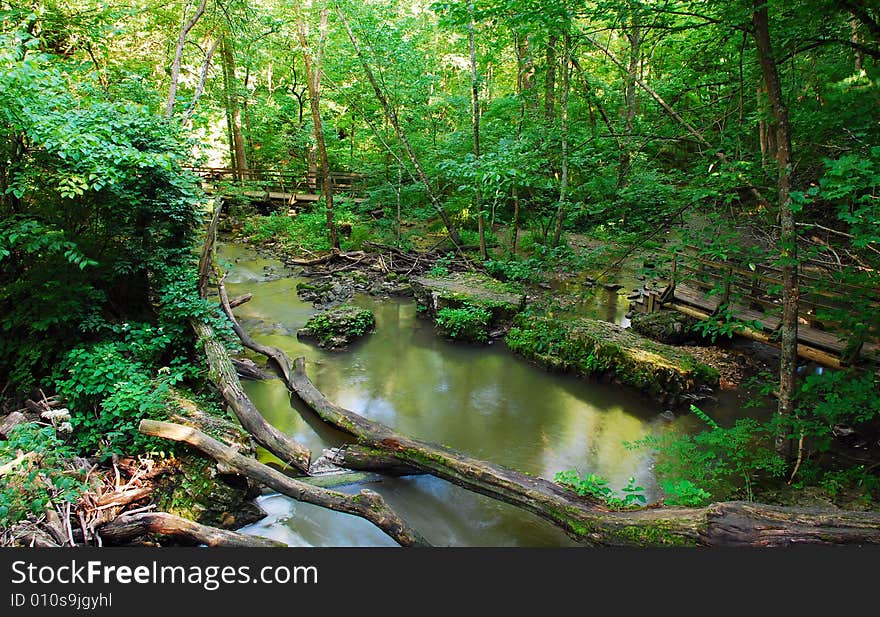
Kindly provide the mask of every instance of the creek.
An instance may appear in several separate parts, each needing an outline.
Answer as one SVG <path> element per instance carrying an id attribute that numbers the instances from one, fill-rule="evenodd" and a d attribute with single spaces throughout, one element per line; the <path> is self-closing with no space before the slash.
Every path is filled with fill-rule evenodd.
<path id="1" fill-rule="evenodd" d="M 308 280 L 246 247 L 227 243 L 218 247 L 218 258 L 230 271 L 225 283 L 231 295 L 253 293 L 253 299 L 234 310 L 241 324 L 257 341 L 281 348 L 292 357 L 305 356 L 310 377 L 329 400 L 410 435 L 452 447 L 467 454 L 548 479 L 561 470 L 572 469 L 601 476 L 619 491 L 633 476 L 650 502 L 660 496 L 650 451 L 627 448 L 625 444 L 659 431 L 691 431 L 696 425 L 693 416 L 662 414 L 655 404 L 628 388 L 549 373 L 510 353 L 501 341 L 481 346 L 450 342 L 437 337 L 430 322 L 417 316 L 412 298 L 380 298 L 357 294 L 352 302 L 375 312 L 376 331 L 342 351 L 327 351 L 297 339 L 296 332 L 317 310 L 296 295 L 296 284 Z M 569 546 L 574 544 L 561 530 L 527 512 L 429 476 L 410 476 L 337 489 L 354 493 L 365 487 L 380 493 L 398 513 L 436 546 Z M 295 501 L 279 494 L 266 494 L 256 500 L 269 516 L 241 530 L 279 540 L 293 546 L 391 546 L 395 543 L 365 520 Z M 244 388 L 267 420 L 320 456 L 322 449 L 350 442 L 352 438 L 327 426 L 289 394 L 281 380 L 244 381 Z M 709 410 L 715 418 L 731 416 L 742 404 L 730 394 Z M 596 317 L 622 322 L 625 309 L 599 302 Z M 274 460 L 264 451 L 263 462 Z"/>

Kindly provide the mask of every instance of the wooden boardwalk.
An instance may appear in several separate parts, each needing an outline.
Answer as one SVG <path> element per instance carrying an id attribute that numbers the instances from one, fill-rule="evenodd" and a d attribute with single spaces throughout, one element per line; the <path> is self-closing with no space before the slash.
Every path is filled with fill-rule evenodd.
<path id="1" fill-rule="evenodd" d="M 721 318 L 742 323 L 737 334 L 778 347 L 781 324 L 781 280 L 778 270 L 768 266 L 757 266 L 752 269 L 742 269 L 728 263 L 706 260 L 687 253 L 679 253 L 673 257 L 670 275 L 665 285 L 641 297 L 632 307 L 639 312 L 650 312 L 666 308 L 675 310 L 698 319 Z M 798 355 L 826 366 L 838 367 L 855 364 L 861 361 L 880 362 L 880 333 L 875 329 L 862 332 L 858 338 L 846 327 L 847 317 L 858 316 L 858 311 L 872 311 L 880 316 L 880 289 L 862 288 L 843 283 L 835 284 L 835 291 L 829 290 L 826 282 L 815 276 L 801 275 L 798 335 Z"/>

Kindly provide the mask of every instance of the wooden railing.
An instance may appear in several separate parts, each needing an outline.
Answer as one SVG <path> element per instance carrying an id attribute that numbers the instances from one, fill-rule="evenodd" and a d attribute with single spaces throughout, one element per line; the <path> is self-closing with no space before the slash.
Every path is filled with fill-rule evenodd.
<path id="1" fill-rule="evenodd" d="M 239 169 L 220 167 L 199 166 L 186 168 L 207 182 L 234 181 L 250 183 L 259 183 L 262 188 L 277 190 L 283 192 L 308 192 L 317 193 L 321 191 L 323 186 L 323 175 L 319 172 L 314 172 L 303 175 L 299 173 L 275 170 L 257 169 Z M 346 172 L 331 172 L 329 176 L 334 193 L 345 193 L 360 194 L 363 189 L 363 176 L 359 174 Z"/>
<path id="2" fill-rule="evenodd" d="M 696 247 L 685 247 L 674 252 L 667 251 L 668 270 L 666 287 L 645 303 L 648 311 L 667 303 L 682 303 L 690 305 L 709 315 L 717 314 L 723 307 L 733 317 L 746 321 L 759 320 L 767 332 L 775 333 L 781 321 L 783 280 L 781 268 L 766 264 L 745 264 L 732 261 L 717 261 L 705 258 Z M 799 273 L 799 321 L 804 326 L 798 340 L 840 355 L 844 363 L 854 361 L 866 345 L 873 355 L 880 339 L 880 286 L 868 286 L 840 280 L 834 272 L 817 273 L 801 269 Z"/>

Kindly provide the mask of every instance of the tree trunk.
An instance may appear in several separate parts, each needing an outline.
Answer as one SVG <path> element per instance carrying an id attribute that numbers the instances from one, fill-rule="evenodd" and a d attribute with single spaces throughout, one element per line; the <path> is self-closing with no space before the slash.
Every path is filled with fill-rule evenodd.
<path id="1" fill-rule="evenodd" d="M 565 214 L 567 198 L 569 169 L 568 162 L 568 103 L 570 88 L 570 73 L 571 37 L 567 31 L 564 36 L 563 67 L 563 89 L 561 105 L 561 168 L 559 201 L 556 216 L 555 228 L 552 243 L 553 247 L 559 246 Z"/>
<path id="2" fill-rule="evenodd" d="M 181 28 L 175 48 L 175 54 L 172 63 L 170 78 L 169 95 L 166 103 L 165 118 L 168 119 L 172 118 L 179 78 L 180 69 L 184 47 L 186 42 L 186 37 L 204 13 L 206 5 L 206 0 L 200 0 L 195 12 L 188 20 L 186 17 L 186 10 L 189 5 L 185 6 L 182 21 Z"/>
<path id="3" fill-rule="evenodd" d="M 857 45 L 862 44 L 861 36 L 859 32 L 859 22 L 854 16 L 851 20 L 852 42 Z M 856 73 L 860 73 L 862 71 L 864 63 L 864 53 L 860 49 L 856 48 L 855 52 L 854 67 Z"/>
<path id="4" fill-rule="evenodd" d="M 629 60 L 624 82 L 624 128 L 625 136 L 622 142 L 618 165 L 617 187 L 619 191 L 627 185 L 631 162 L 634 124 L 636 112 L 636 82 L 641 61 L 641 49 L 642 35 L 638 18 L 633 15 L 633 20 L 626 34 L 629 44 Z"/>
<path id="5" fill-rule="evenodd" d="M 332 248 L 339 248 L 339 242 L 334 221 L 333 200 L 333 190 L 326 145 L 324 137 L 320 109 L 320 86 L 322 66 L 323 47 L 326 36 L 328 11 L 325 7 L 321 12 L 320 39 L 317 52 L 313 55 L 308 41 L 305 22 L 301 12 L 297 10 L 297 32 L 303 54 L 306 70 L 306 78 L 310 101 L 310 106 L 313 122 L 313 132 L 321 165 L 322 191 L 326 207 L 326 221 L 329 243 Z"/>
<path id="6" fill-rule="evenodd" d="M 200 73 L 200 80 L 192 99 L 184 115 L 184 122 L 188 122 L 192 118 L 199 100 L 204 91 L 213 56 L 219 44 L 219 40 L 215 40 L 210 43 Z"/>
<path id="7" fill-rule="evenodd" d="M 129 515 L 124 514 L 100 527 L 99 532 L 104 543 L 117 545 L 127 543 L 145 535 L 156 535 L 179 538 L 194 544 L 203 544 L 213 547 L 254 547 L 259 548 L 286 547 L 286 544 L 265 538 L 203 525 L 178 516 L 163 512 L 142 512 Z"/>
<path id="8" fill-rule="evenodd" d="M 310 451 L 268 423 L 243 390 L 236 371 L 223 344 L 218 340 L 211 326 L 199 320 L 191 320 L 191 325 L 204 349 L 209 364 L 209 376 L 220 392 L 223 398 L 233 411 L 244 429 L 250 433 L 258 443 L 287 463 L 308 475 L 311 456 Z"/>
<path id="9" fill-rule="evenodd" d="M 558 36 L 554 33 L 549 35 L 546 50 L 545 60 L 546 64 L 545 89 L 545 119 L 548 125 L 552 125 L 555 119 L 555 99 L 556 65 L 556 47 L 558 43 Z"/>
<path id="10" fill-rule="evenodd" d="M 780 431 L 777 436 L 776 447 L 779 453 L 790 458 L 793 454 L 793 442 L 785 425 L 793 417 L 796 388 L 798 308 L 799 300 L 796 223 L 790 193 L 790 178 L 792 162 L 791 141 L 788 113 L 774 56 L 769 26 L 769 17 L 765 0 L 755 0 L 752 16 L 753 31 L 764 81 L 775 125 L 778 178 L 777 182 L 779 219 L 781 227 L 780 240 L 780 257 L 783 283 L 782 298 L 783 304 L 780 347 L 780 381 L 777 416 L 781 421 Z"/>
<path id="11" fill-rule="evenodd" d="M 223 60 L 227 114 L 231 124 L 232 140 L 234 151 L 234 160 L 233 167 L 236 171 L 236 176 L 239 180 L 243 180 L 247 177 L 248 165 L 242 131 L 240 107 L 238 101 L 238 93 L 234 54 L 232 46 L 228 38 L 224 37 L 221 46 L 221 53 Z"/>
<path id="12" fill-rule="evenodd" d="M 473 0 L 469 0 L 469 8 L 471 19 L 468 26 L 470 60 L 471 78 L 472 110 L 474 169 L 474 187 L 475 191 L 474 204 L 478 218 L 478 231 L 481 260 L 485 261 L 488 259 L 485 235 L 485 223 L 482 204 L 482 198 L 480 168 L 480 115 L 479 92 L 479 82 L 476 59 L 475 42 L 475 23 L 473 18 L 474 6 Z"/>
<path id="13" fill-rule="evenodd" d="M 196 429 L 172 423 L 149 420 L 142 420 L 138 429 L 142 434 L 164 438 L 189 444 L 224 465 L 281 493 L 303 502 L 318 505 L 332 510 L 354 515 L 370 521 L 402 546 L 429 546 L 431 545 L 389 508 L 380 494 L 365 489 L 353 496 L 300 482 L 251 458 L 245 456 Z"/>
<path id="14" fill-rule="evenodd" d="M 338 3 L 336 9 L 341 21 L 354 48 L 361 65 L 364 70 L 378 100 L 413 166 L 420 180 L 425 187 L 433 207 L 442 220 L 457 251 L 461 253 L 461 243 L 459 235 L 452 222 L 439 200 L 422 166 L 402 128 L 396 111 L 391 105 L 380 87 L 370 66 L 362 52 L 360 45 Z"/>

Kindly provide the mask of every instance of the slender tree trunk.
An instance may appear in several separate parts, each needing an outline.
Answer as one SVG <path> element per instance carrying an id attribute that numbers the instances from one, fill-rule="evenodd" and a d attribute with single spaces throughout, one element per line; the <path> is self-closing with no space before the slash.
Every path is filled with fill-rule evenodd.
<path id="1" fill-rule="evenodd" d="M 859 32 L 859 22 L 854 16 L 850 23 L 851 23 L 852 38 L 851 39 L 854 44 L 859 44 L 862 42 L 860 33 Z M 864 62 L 864 53 L 860 50 L 856 48 L 855 53 L 854 69 L 858 73 L 862 71 Z"/>
<path id="2" fill-rule="evenodd" d="M 776 144 L 776 156 L 778 167 L 778 182 L 779 218 L 781 227 L 780 246 L 783 287 L 783 306 L 781 332 L 780 382 L 777 415 L 782 422 L 776 443 L 777 452 L 791 458 L 793 442 L 784 423 L 794 415 L 794 398 L 796 391 L 798 308 L 799 299 L 796 225 L 790 192 L 790 178 L 792 163 L 791 140 L 788 113 L 774 56 L 769 26 L 768 10 L 765 0 L 754 0 L 752 17 L 753 31 L 764 81 L 775 124 Z"/>
<path id="3" fill-rule="evenodd" d="M 457 251 L 461 252 L 461 241 L 458 233 L 436 194 L 431 183 L 400 124 L 396 111 L 391 105 L 380 87 L 370 66 L 366 59 L 350 25 L 338 3 L 336 7 L 337 12 L 376 96 L 382 107 L 388 120 L 392 125 L 417 174 L 419 179 L 425 187 L 432 205 L 442 220 Z"/>
<path id="4" fill-rule="evenodd" d="M 238 98 L 238 90 L 235 72 L 236 72 L 234 53 L 232 46 L 228 38 L 224 38 L 220 48 L 223 60 L 226 95 L 227 112 L 231 121 L 233 146 L 234 150 L 234 167 L 237 176 L 241 181 L 247 177 L 248 165 L 242 128 L 241 113 Z"/>
<path id="5" fill-rule="evenodd" d="M 550 34 L 548 40 L 545 58 L 546 66 L 545 89 L 545 119 L 548 124 L 553 124 L 555 117 L 555 93 L 556 71 L 556 47 L 558 43 L 558 35 Z"/>
<path id="6" fill-rule="evenodd" d="M 175 49 L 175 54 L 172 63 L 168 98 L 166 103 L 165 116 L 168 120 L 172 117 L 178 84 L 183 51 L 187 36 L 192 29 L 204 13 L 206 5 L 206 0 L 200 0 L 195 12 L 188 20 L 186 17 L 186 11 L 189 5 L 185 7 L 180 31 Z"/>
<path id="7" fill-rule="evenodd" d="M 245 140 L 247 160 L 253 163 L 254 153 L 253 135 L 249 105 L 249 94 L 250 66 L 246 70 L 243 85 L 243 95 L 241 101 L 242 113 L 244 120 L 245 132 L 244 136 Z M 261 179 L 252 174 L 251 178 L 255 180 Z"/>
<path id="8" fill-rule="evenodd" d="M 304 58 L 306 69 L 306 74 L 315 139 L 320 162 L 322 183 L 322 191 L 326 207 L 326 221 L 330 246 L 334 248 L 339 248 L 339 242 L 334 221 L 333 200 L 333 190 L 329 164 L 320 111 L 320 89 L 323 49 L 327 29 L 328 9 L 324 8 L 321 12 L 320 31 L 320 39 L 317 51 L 314 56 L 308 41 L 305 22 L 301 13 L 297 11 L 297 31 Z"/>
<path id="9" fill-rule="evenodd" d="M 634 122 L 636 111 L 636 81 L 639 76 L 639 69 L 641 62 L 641 47 L 642 37 L 639 19 L 635 15 L 626 34 L 629 44 L 629 60 L 624 79 L 624 128 L 625 136 L 622 142 L 618 165 L 617 187 L 619 191 L 627 185 L 631 163 Z"/>
<path id="10" fill-rule="evenodd" d="M 571 37 L 567 31 L 564 36 L 563 67 L 563 88 L 561 106 L 561 167 L 559 201 L 556 216 L 556 220 L 552 246 L 559 246 L 565 214 L 567 198 L 569 169 L 568 160 L 568 103 L 570 88 L 570 73 Z"/>
<path id="11" fill-rule="evenodd" d="M 476 59 L 475 44 L 475 23 L 473 19 L 474 5 L 473 0 L 469 4 L 469 10 L 472 17 L 468 26 L 471 76 L 472 111 L 474 166 L 474 173 L 475 193 L 474 198 L 478 219 L 478 230 L 481 259 L 484 261 L 488 259 L 485 235 L 485 223 L 482 202 L 480 159 L 480 115 L 479 92 L 479 82 Z"/>
<path id="12" fill-rule="evenodd" d="M 200 73 L 200 80 L 189 106 L 184 116 L 184 122 L 188 122 L 192 118 L 199 100 L 204 91 L 213 56 L 219 44 L 219 39 L 210 43 Z"/>

